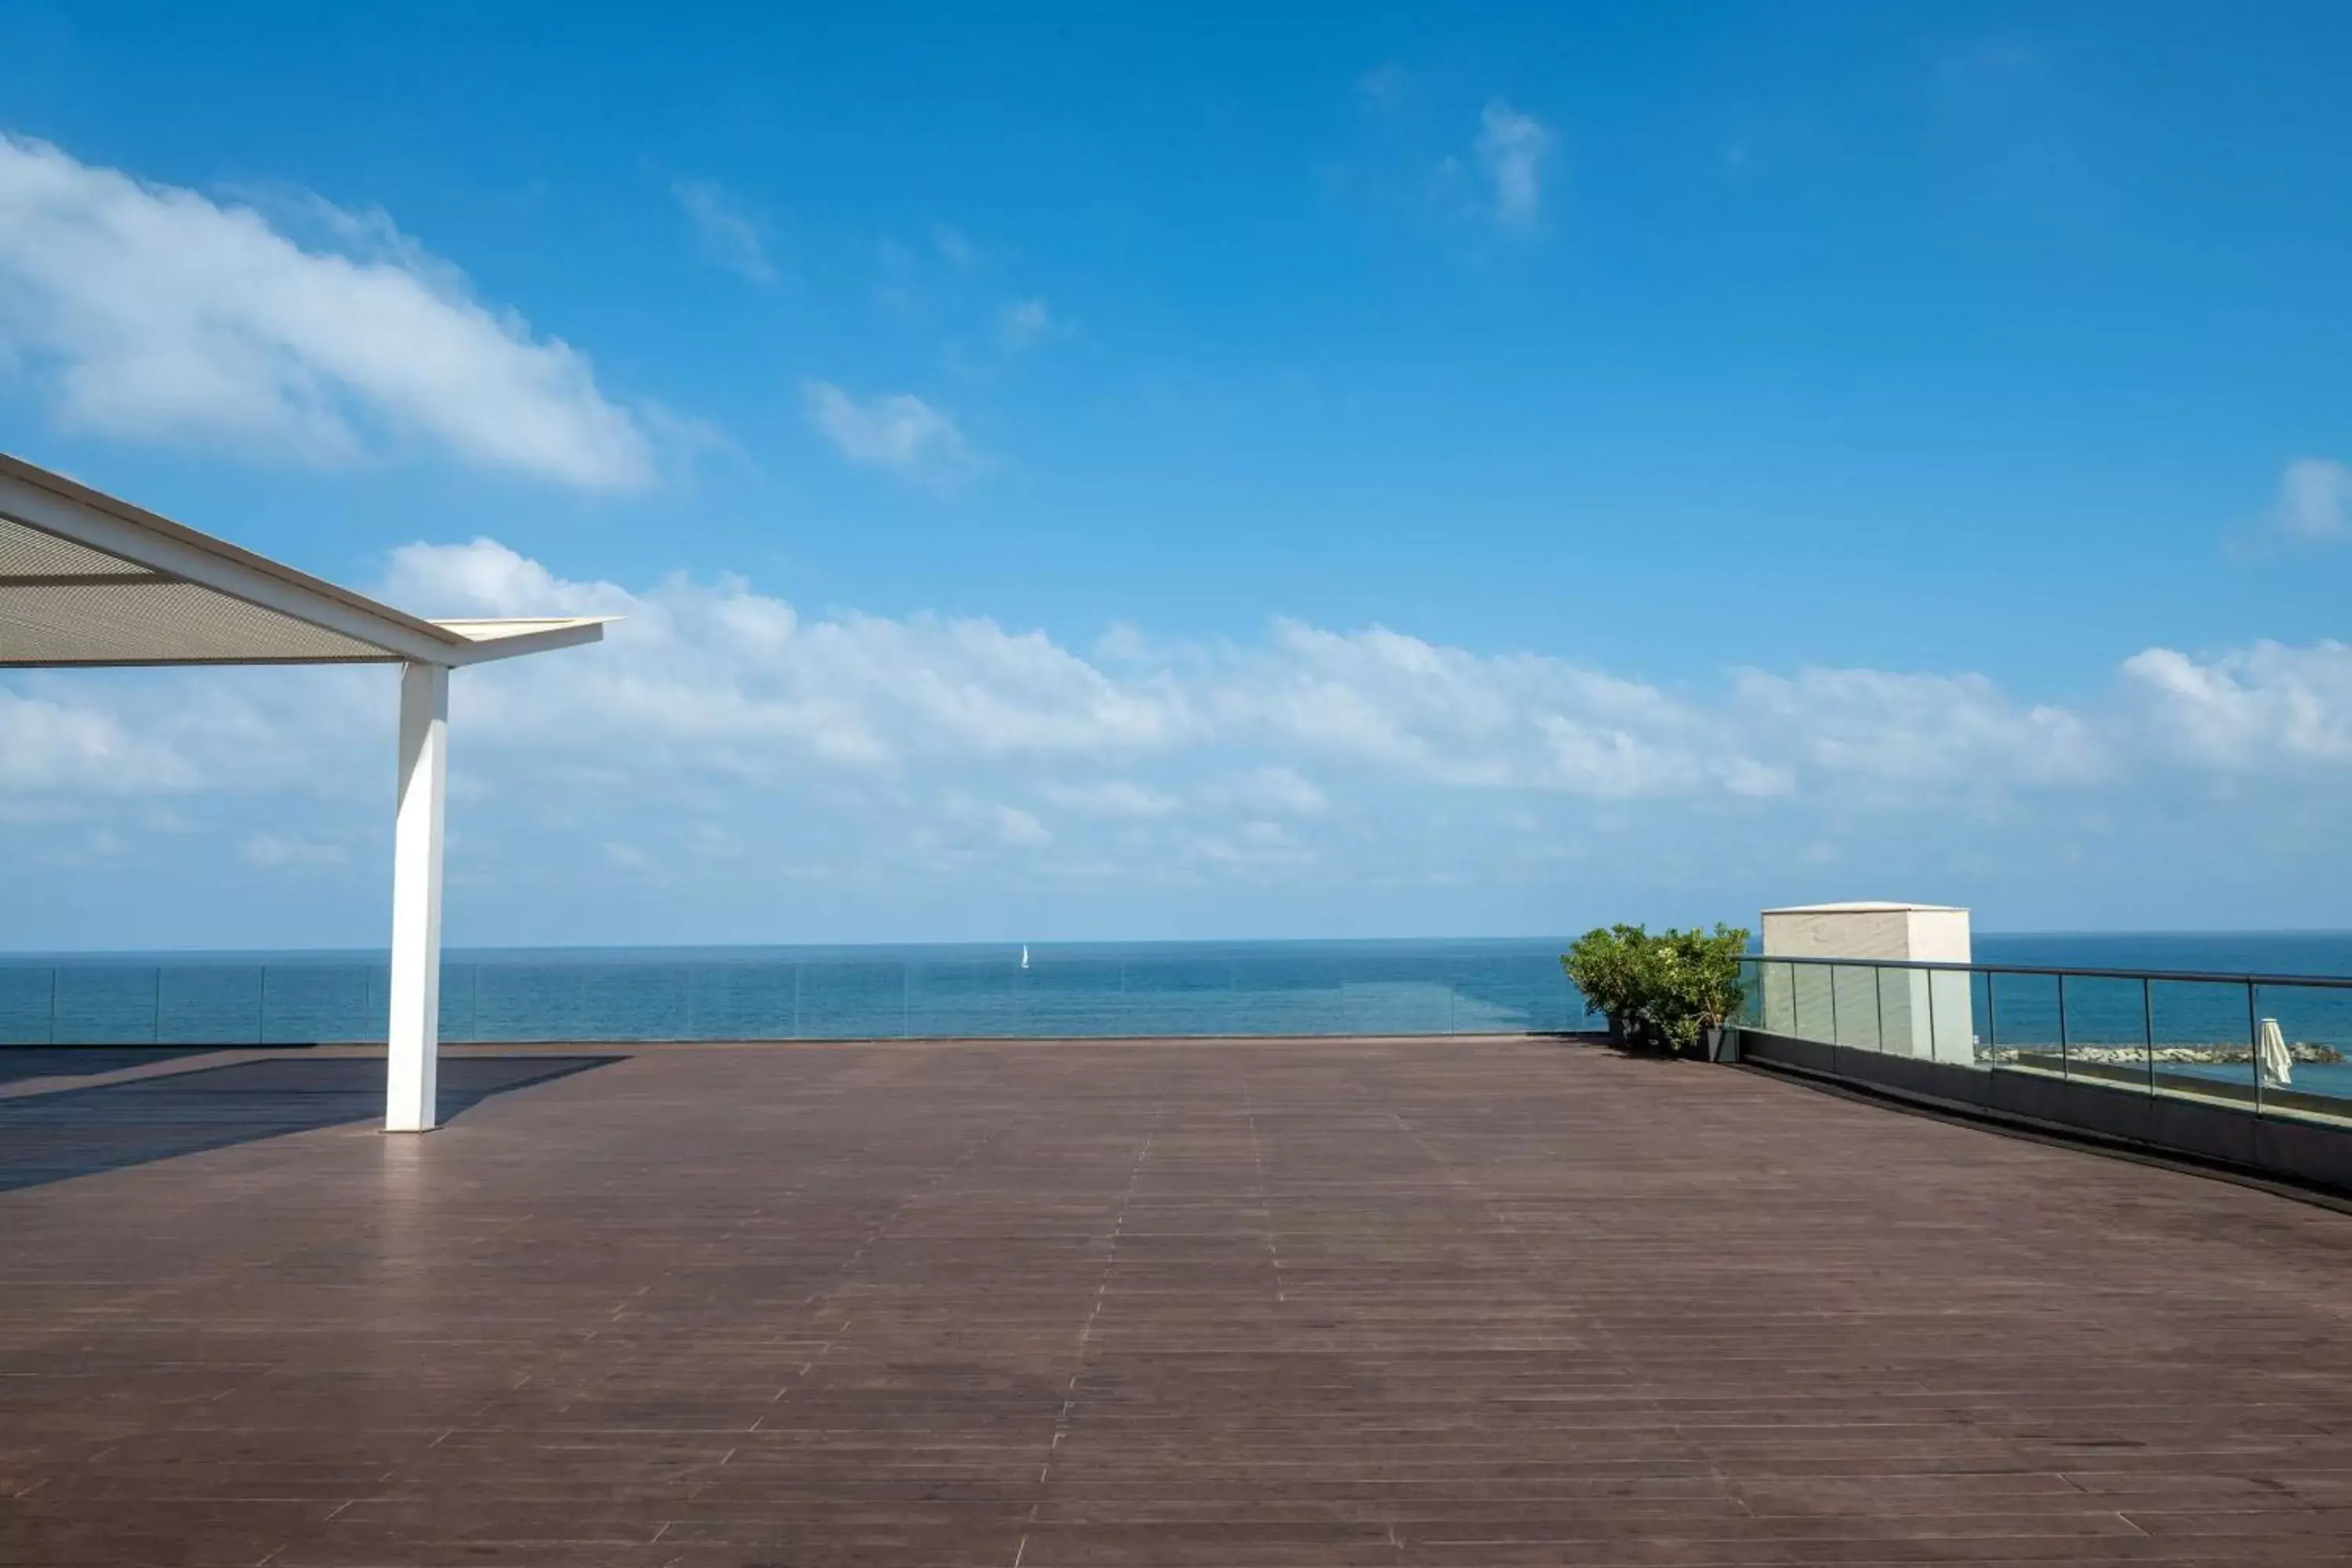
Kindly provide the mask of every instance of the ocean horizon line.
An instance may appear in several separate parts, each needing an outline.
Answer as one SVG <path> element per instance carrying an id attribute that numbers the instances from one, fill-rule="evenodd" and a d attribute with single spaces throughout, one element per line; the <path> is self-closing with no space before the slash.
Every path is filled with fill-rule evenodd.
<path id="1" fill-rule="evenodd" d="M 734 955 L 887 956 L 918 953 L 976 957 L 1013 953 L 1112 956 L 1141 950 L 1193 952 L 1269 948 L 1342 950 L 1521 947 L 1571 943 L 1576 936 L 1566 931 L 1508 935 L 1334 936 L 1330 937 L 1031 938 L 814 942 L 453 943 L 445 946 L 446 956 L 473 962 L 509 956 L 603 958 L 659 954 L 684 962 L 703 954 L 717 962 Z M 384 950 L 381 943 L 305 946 L 167 947 L 0 949 L 0 963 L 76 963 L 89 960 L 132 960 L 148 962 L 380 960 Z M 2352 941 L 2352 927 L 2204 927 L 1987 929 L 1973 933 L 1976 942 L 2048 941 Z"/>

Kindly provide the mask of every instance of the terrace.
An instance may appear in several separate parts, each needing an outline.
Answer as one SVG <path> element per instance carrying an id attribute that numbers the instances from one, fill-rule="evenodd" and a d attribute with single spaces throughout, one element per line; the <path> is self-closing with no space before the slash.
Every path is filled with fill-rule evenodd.
<path id="1" fill-rule="evenodd" d="M 619 964 L 442 962 L 438 907 L 449 670 L 601 636 L 595 621 L 423 622 L 0 458 L 0 665 L 336 661 L 403 665 L 393 941 L 383 963 L 0 964 L 0 1561 L 50 1564 L 991 1565 L 2338 1562 L 2352 1524 L 2352 1218 L 2262 1187 L 1843 1097 L 1784 1075 L 1813 1073 L 1944 1106 L 2049 1119 L 2243 1165 L 2304 1163 L 2350 1177 L 2331 1067 L 2273 1083 L 2249 1026 L 2273 1007 L 2299 1043 L 2347 1037 L 2352 987 L 2077 977 L 1936 964 L 1757 960 L 1740 1044 L 1782 1074 L 1608 1050 L 1546 948 L 1166 961 L 1099 955 Z"/>
<path id="2" fill-rule="evenodd" d="M 373 1128 L 381 1052 L 257 1050 L 107 1065 L 78 1089 L 26 1079 L 0 1100 L 1 1225 L 10 1264 L 0 1279 L 0 1560 L 52 1563 L 854 1564 L 2337 1562 L 2352 1521 L 2352 1221 L 2271 1192 L 1865 1105 L 1759 1072 L 1642 1058 L 1557 1037 L 453 1048 L 436 1136 L 392 1139 Z"/>

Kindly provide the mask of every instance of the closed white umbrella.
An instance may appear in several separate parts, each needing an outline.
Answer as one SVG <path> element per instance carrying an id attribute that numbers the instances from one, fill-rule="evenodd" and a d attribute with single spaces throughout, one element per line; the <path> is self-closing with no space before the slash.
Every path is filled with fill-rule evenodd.
<path id="1" fill-rule="evenodd" d="M 2258 1053 L 2261 1076 L 2265 1082 L 2284 1086 L 2291 1083 L 2293 1060 L 2275 1018 L 2260 1019 L 2258 1037 Z"/>

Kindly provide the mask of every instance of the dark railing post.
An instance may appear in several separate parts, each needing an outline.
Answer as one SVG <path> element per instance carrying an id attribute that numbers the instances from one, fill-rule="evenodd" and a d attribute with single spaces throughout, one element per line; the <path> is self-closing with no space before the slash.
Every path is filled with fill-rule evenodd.
<path id="1" fill-rule="evenodd" d="M 2065 976 L 2061 974 L 2056 978 L 2058 1040 L 2062 1079 L 2069 1077 L 2069 1047 L 2067 1026 Z"/>
<path id="2" fill-rule="evenodd" d="M 1882 1054 L 1889 1054 L 1885 1033 L 1883 986 L 1883 971 L 1874 965 L 1869 972 L 1872 976 L 1876 1023 L 1876 1034 L 1875 1049 Z"/>
<path id="3" fill-rule="evenodd" d="M 1838 973 L 1836 965 L 1832 964 L 1829 967 L 1830 1044 L 1834 1047 L 1841 1044 L 1838 1019 L 1836 984 Z"/>
<path id="4" fill-rule="evenodd" d="M 2143 994 L 2144 1044 L 2146 1051 L 2146 1073 L 2148 1093 L 2152 1095 L 2156 1092 L 2156 1070 L 2153 1054 L 2152 992 L 2150 979 L 2144 975 L 2141 980 Z"/>
<path id="5" fill-rule="evenodd" d="M 1985 973 L 1987 996 L 1986 1045 L 1989 1057 L 1998 1047 L 1997 1026 L 1997 1006 L 1995 997 L 1994 983 L 1995 975 L 1993 971 L 1988 969 Z"/>
<path id="6" fill-rule="evenodd" d="M 2252 1070 L 2255 1113 L 2259 1116 L 2264 1112 L 2264 1088 L 2255 984 L 2250 979 L 2245 984 L 2249 1026 L 2250 1063 Z"/>
<path id="7" fill-rule="evenodd" d="M 1928 1059 L 1939 1062 L 1943 1060 L 1937 1037 L 1934 983 L 1938 972 L 1929 971 L 1925 980 L 1927 1001 L 1927 1008 Z"/>

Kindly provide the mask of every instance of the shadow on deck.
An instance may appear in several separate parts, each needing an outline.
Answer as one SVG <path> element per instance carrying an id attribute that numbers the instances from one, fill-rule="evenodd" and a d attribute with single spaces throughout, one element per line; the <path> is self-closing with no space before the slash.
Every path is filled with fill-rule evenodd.
<path id="1" fill-rule="evenodd" d="M 278 1058 L 0 1100 L 0 1191 L 15 1190 L 322 1128 L 379 1119 L 383 1115 L 384 1067 L 381 1057 Z M 439 1069 L 439 1116 L 446 1123 L 490 1096 L 561 1078 L 624 1058 L 614 1055 L 444 1058 Z M 22 1054 L 38 1062 L 17 1064 L 15 1051 L 0 1052 L 0 1082 L 63 1072 L 99 1073 L 201 1052 L 32 1050 Z"/>

